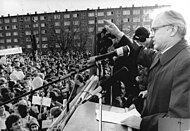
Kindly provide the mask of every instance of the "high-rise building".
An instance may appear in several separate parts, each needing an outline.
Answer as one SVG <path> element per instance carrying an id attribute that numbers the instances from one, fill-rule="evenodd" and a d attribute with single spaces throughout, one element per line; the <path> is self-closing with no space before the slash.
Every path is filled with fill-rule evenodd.
<path id="1" fill-rule="evenodd" d="M 70 11 L 66 10 L 63 12 L 54 11 L 56 12 L 46 13 L 48 12 L 38 14 L 36 11 L 34 14 L 19 15 L 13 16 L 7 15 L 9 16 L 0 16 L 0 49 L 10 48 L 17 47 L 22 47 L 29 50 L 33 47 L 32 46 L 31 35 L 34 35 L 36 39 L 38 49 L 44 50 L 50 48 L 80 47 L 85 48 L 88 50 L 92 50 L 96 34 L 104 29 L 104 24 L 103 20 L 105 19 L 109 20 L 113 22 L 123 31 L 130 36 L 133 34 L 135 29 L 139 26 L 144 26 L 150 29 L 151 21 L 149 14 L 155 10 L 160 8 L 169 7 L 169 5 L 161 5 L 137 7 L 134 6 L 130 7 L 126 7 L 112 8 L 100 9 L 98 6 L 98 9 L 94 9 L 80 10 Z"/>

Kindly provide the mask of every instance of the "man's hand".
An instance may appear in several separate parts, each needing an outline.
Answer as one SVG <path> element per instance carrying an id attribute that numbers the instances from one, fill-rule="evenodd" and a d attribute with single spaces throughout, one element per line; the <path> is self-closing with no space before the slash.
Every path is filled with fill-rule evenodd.
<path id="1" fill-rule="evenodd" d="M 131 116 L 125 119 L 126 120 L 121 121 L 121 124 L 124 125 L 137 129 L 140 129 L 140 125 L 142 120 L 142 118 L 137 116 Z"/>
<path id="2" fill-rule="evenodd" d="M 139 96 L 142 95 L 142 98 L 146 98 L 147 97 L 147 93 L 148 93 L 146 89 L 145 91 L 141 91 L 139 94 Z"/>
<path id="3" fill-rule="evenodd" d="M 108 32 L 115 36 L 116 36 L 117 39 L 120 40 L 124 34 L 125 33 L 121 32 L 115 24 L 107 20 L 104 20 L 105 25 L 106 23 L 105 27 Z"/>

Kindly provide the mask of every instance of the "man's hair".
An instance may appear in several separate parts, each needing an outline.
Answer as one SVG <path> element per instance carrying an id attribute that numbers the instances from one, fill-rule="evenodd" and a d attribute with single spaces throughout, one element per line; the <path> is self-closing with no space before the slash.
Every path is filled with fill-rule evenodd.
<path id="1" fill-rule="evenodd" d="M 178 26 L 178 32 L 180 36 L 181 34 L 181 37 L 184 37 L 186 34 L 186 29 L 187 31 L 186 27 L 186 23 L 184 18 L 181 13 L 178 12 L 173 10 L 165 10 L 163 13 L 167 19 L 166 20 L 167 24 L 170 24 Z"/>
<path id="2" fill-rule="evenodd" d="M 135 33 L 133 37 L 134 40 L 137 40 L 141 42 L 145 42 L 147 37 L 148 39 L 150 34 L 149 30 L 144 27 L 138 27 L 135 31 Z"/>
<path id="3" fill-rule="evenodd" d="M 17 108 L 19 113 L 22 118 L 26 117 L 28 113 L 28 109 L 27 105 L 22 104 L 18 104 L 18 108 Z"/>
<path id="4" fill-rule="evenodd" d="M 12 126 L 12 124 L 16 122 L 20 119 L 22 118 L 17 114 L 12 113 L 14 114 L 9 115 L 6 120 L 5 123 L 7 130 L 10 131 L 10 129 Z"/>

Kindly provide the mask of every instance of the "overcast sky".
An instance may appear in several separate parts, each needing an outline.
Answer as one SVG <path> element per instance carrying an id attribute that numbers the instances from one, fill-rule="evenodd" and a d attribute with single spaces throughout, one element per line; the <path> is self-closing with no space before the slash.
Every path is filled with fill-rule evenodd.
<path id="1" fill-rule="evenodd" d="M 175 1 L 174 3 L 174 0 L 0 0 L 0 15 L 2 15 L 7 16 L 8 14 L 13 15 L 20 14 L 33 13 L 36 11 L 40 13 L 47 12 L 54 12 L 55 10 L 60 11 L 65 11 L 65 9 L 72 10 L 85 10 L 88 8 L 93 9 L 97 9 L 97 7 L 103 8 L 116 7 L 117 7 L 121 6 L 126 7 L 126 6 L 131 7 L 133 3 L 136 6 L 140 6 L 145 5 L 143 6 L 150 5 L 156 5 L 154 4 L 164 5 L 169 4 L 176 3 L 176 0 Z"/>

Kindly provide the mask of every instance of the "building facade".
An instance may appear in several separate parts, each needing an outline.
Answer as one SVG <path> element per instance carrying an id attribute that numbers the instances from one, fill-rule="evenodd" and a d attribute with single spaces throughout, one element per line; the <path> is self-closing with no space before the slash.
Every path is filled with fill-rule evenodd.
<path id="1" fill-rule="evenodd" d="M 39 14 L 36 12 L 33 14 L 20 15 L 10 16 L 11 15 L 5 16 L 0 16 L 0 49 L 3 49 L 17 47 L 22 47 L 31 51 L 32 47 L 31 35 L 34 35 L 36 40 L 37 46 L 40 50 L 45 50 L 49 48 L 60 48 L 60 46 L 70 47 L 70 46 L 86 48 L 88 50 L 93 50 L 93 45 L 96 38 L 96 34 L 104 29 L 104 24 L 103 20 L 105 19 L 109 20 L 113 22 L 124 32 L 130 36 L 133 34 L 135 29 L 140 26 L 144 26 L 150 29 L 151 21 L 149 14 L 157 9 L 168 7 L 170 5 L 161 5 L 137 7 L 134 6 L 130 7 L 121 7 L 117 8 L 95 9 L 80 10 L 70 11 L 66 10 L 62 12 L 54 11 L 56 12 L 47 13 L 47 12 Z"/>

